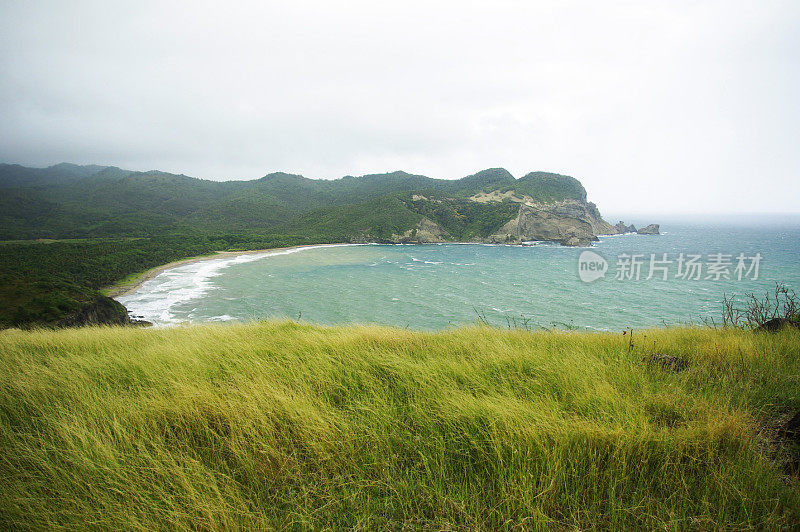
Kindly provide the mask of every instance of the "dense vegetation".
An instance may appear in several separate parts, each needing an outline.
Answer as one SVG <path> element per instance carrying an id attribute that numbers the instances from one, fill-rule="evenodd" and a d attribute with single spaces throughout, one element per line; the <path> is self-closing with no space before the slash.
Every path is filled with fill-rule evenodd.
<path id="1" fill-rule="evenodd" d="M 0 235 L 2 255 L 0 259 L 0 327 L 52 324 L 101 297 L 98 290 L 131 274 L 178 259 L 211 253 L 216 250 L 242 250 L 303 244 L 351 241 L 386 241 L 414 231 L 423 216 L 439 224 L 453 240 L 467 240 L 486 237 L 516 215 L 519 206 L 512 202 L 478 204 L 467 199 L 478 192 L 516 190 L 537 200 L 585 199 L 586 192 L 575 178 L 538 172 L 517 180 L 504 169 L 491 169 L 457 180 L 441 180 L 399 172 L 326 181 L 284 173 L 274 173 L 253 181 L 214 182 L 161 172 L 132 172 L 113 167 L 62 164 L 43 169 L 0 164 Z M 33 239 L 65 240 L 44 244 Z"/>
<path id="2" fill-rule="evenodd" d="M 390 239 L 394 235 L 398 235 L 415 226 L 421 218 L 419 214 L 408 209 L 405 203 L 398 198 L 390 195 L 377 198 L 370 201 L 330 208 L 320 209 L 303 214 L 287 223 L 279 225 L 276 230 L 283 234 L 302 234 L 309 235 L 320 241 L 342 242 L 353 241 L 381 241 Z"/>
<path id="3" fill-rule="evenodd" d="M 586 192 L 583 186 L 577 179 L 567 176 L 542 172 L 533 172 L 521 178 L 515 183 L 506 189 L 513 189 L 519 194 L 527 195 L 538 201 L 545 203 L 556 201 L 561 201 L 567 199 L 577 199 L 586 200 Z"/>
<path id="4" fill-rule="evenodd" d="M 45 325 L 56 322 L 101 297 L 99 290 L 132 274 L 183 258 L 208 254 L 218 250 L 275 247 L 307 243 L 311 240 L 289 236 L 280 236 L 256 238 L 246 235 L 224 235 L 213 240 L 203 236 L 190 236 L 186 235 L 148 238 L 42 242 L 0 243 L 0 327 Z"/>
<path id="5" fill-rule="evenodd" d="M 575 178 L 538 172 L 516 180 L 504 169 L 491 169 L 457 180 L 440 180 L 401 172 L 328 180 L 315 180 L 284 173 L 274 173 L 257 180 L 217 182 L 158 172 L 131 172 L 112 167 L 84 167 L 64 164 L 44 169 L 33 169 L 12 165 L 0 165 L 0 240 L 48 238 L 54 239 L 77 238 L 162 236 L 168 234 L 201 234 L 213 237 L 223 233 L 284 234 L 284 227 L 292 227 L 301 235 L 341 236 L 343 226 L 348 226 L 347 237 L 370 235 L 374 237 L 392 227 L 402 232 L 413 228 L 421 213 L 419 206 L 405 203 L 402 207 L 392 203 L 392 198 L 412 192 L 462 200 L 478 192 L 514 189 L 539 201 L 554 201 L 568 198 L 585 199 L 585 190 Z M 340 219 L 350 206 L 358 206 L 362 211 L 373 210 L 372 215 L 362 218 Z M 475 208 L 466 224 L 482 225 L 480 208 Z M 448 219 L 437 220 L 435 209 L 426 208 L 426 215 L 434 216 L 433 221 L 447 223 Z"/>
<path id="6" fill-rule="evenodd" d="M 428 333 L 377 327 L 322 327 L 285 322 L 196 326 L 167 329 L 89 328 L 54 331 L 0 331 L 0 529 L 405 529 L 749 529 L 796 529 L 800 524 L 800 485 L 797 474 L 798 447 L 785 422 L 800 411 L 800 332 L 792 328 L 773 335 L 738 330 L 684 329 L 645 331 L 631 346 L 628 335 L 520 331 L 477 328 Z M 687 366 L 651 363 L 654 352 L 675 356 Z"/>
<path id="7" fill-rule="evenodd" d="M 406 200 L 406 204 L 416 212 L 438 222 L 440 226 L 459 241 L 466 241 L 487 237 L 495 232 L 516 215 L 519 209 L 519 204 L 511 201 L 488 203 L 478 203 L 461 198 L 449 198 L 445 196 L 430 195 L 425 199 L 414 199 L 414 195 L 410 195 Z"/>

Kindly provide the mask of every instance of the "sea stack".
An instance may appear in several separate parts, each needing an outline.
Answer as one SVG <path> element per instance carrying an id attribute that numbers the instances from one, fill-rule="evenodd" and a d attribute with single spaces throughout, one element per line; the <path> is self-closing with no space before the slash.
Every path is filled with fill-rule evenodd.
<path id="1" fill-rule="evenodd" d="M 637 230 L 636 233 L 644 235 L 656 235 L 660 234 L 659 229 L 659 224 L 650 224 L 645 227 Z"/>

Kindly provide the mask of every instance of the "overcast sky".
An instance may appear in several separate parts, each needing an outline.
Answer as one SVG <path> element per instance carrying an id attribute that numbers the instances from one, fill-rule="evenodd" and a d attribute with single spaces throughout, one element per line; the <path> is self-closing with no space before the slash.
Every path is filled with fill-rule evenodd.
<path id="1" fill-rule="evenodd" d="M 441 178 L 457 178 L 488 167 L 504 167 L 518 177 L 537 169 L 579 177 L 602 212 L 800 212 L 800 1 L 571 1 L 471 2 L 401 1 L 117 2 L 47 2 L 0 0 L 0 161 L 39 167 L 60 162 L 109 164 L 136 170 L 157 169 L 211 179 L 253 179 L 278 169 L 319 179 L 400 170 Z"/>

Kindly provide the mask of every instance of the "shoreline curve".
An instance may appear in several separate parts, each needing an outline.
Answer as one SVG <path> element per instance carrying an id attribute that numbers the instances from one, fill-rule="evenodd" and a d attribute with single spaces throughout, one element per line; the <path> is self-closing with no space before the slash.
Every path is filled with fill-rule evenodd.
<path id="1" fill-rule="evenodd" d="M 270 252 L 275 251 L 283 251 L 304 248 L 314 248 L 347 245 L 354 245 L 356 244 L 341 242 L 343 243 L 315 244 L 301 245 L 260 249 L 255 250 L 233 251 L 217 251 L 212 254 L 185 258 L 152 268 L 143 272 L 134 280 L 130 282 L 119 284 L 115 284 L 101 289 L 107 297 L 114 299 L 131 294 L 137 290 L 146 282 L 154 278 L 165 271 L 183 265 L 226 257 L 238 256 Z"/>

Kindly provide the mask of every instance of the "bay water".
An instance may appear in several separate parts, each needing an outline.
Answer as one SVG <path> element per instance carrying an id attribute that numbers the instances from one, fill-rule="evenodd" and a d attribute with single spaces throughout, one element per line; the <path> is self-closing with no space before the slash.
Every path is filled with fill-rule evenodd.
<path id="1" fill-rule="evenodd" d="M 570 248 L 545 243 L 517 246 L 471 244 L 393 245 L 339 245 L 279 250 L 200 261 L 166 270 L 131 294 L 118 298 L 133 315 L 160 325 L 181 323 L 286 318 L 325 324 L 370 323 L 433 330 L 485 321 L 500 326 L 576 328 L 582 330 L 616 330 L 720 320 L 722 294 L 764 293 L 780 281 L 800 293 L 800 224 L 795 221 L 767 221 L 760 223 L 675 222 L 662 225 L 662 235 L 606 235 L 589 248 Z"/>

